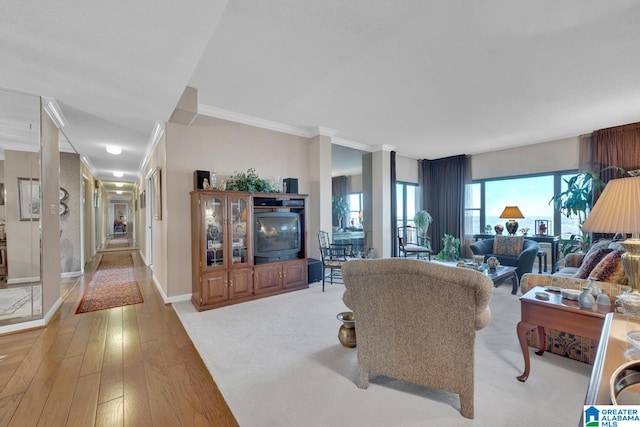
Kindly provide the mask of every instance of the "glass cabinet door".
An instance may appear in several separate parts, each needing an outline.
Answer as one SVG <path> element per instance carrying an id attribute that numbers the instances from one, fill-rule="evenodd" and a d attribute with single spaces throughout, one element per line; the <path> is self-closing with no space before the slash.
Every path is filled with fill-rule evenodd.
<path id="1" fill-rule="evenodd" d="M 248 198 L 240 196 L 229 196 L 229 223 L 230 227 L 229 231 L 231 236 L 231 263 L 234 265 L 245 264 L 249 264 L 249 250 L 250 244 L 247 240 L 249 223 L 248 219 L 249 215 L 249 203 Z"/>
<path id="2" fill-rule="evenodd" d="M 205 244 L 206 258 L 206 267 L 224 266 L 225 262 L 224 243 L 224 220 L 223 199 L 218 197 L 212 197 L 204 200 L 205 220 L 206 227 L 205 231 L 206 235 L 204 240 Z"/>

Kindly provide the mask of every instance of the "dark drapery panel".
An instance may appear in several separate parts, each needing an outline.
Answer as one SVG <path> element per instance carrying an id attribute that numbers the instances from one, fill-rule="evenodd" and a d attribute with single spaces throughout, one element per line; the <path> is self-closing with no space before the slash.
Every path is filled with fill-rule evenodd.
<path id="1" fill-rule="evenodd" d="M 465 186 L 471 180 L 470 159 L 465 154 L 441 159 L 431 160 L 421 160 L 419 164 L 420 174 L 420 184 L 422 188 L 423 206 L 432 216 L 434 220 L 430 228 L 433 249 L 437 253 L 442 250 L 442 239 L 446 233 L 460 238 L 464 243 L 465 229 L 464 213 L 465 201 Z M 465 245 L 461 243 L 461 256 L 465 256 Z"/>
<path id="2" fill-rule="evenodd" d="M 332 197 L 337 195 L 341 196 L 347 200 L 348 194 L 348 176 L 338 176 L 332 178 Z M 332 224 L 335 226 L 339 226 L 339 220 L 338 216 L 334 213 L 332 208 Z"/>
<path id="3" fill-rule="evenodd" d="M 579 162 L 578 172 L 582 173 L 592 170 L 592 134 L 579 135 Z"/>
<path id="4" fill-rule="evenodd" d="M 592 149 L 591 170 L 596 171 L 602 171 L 601 175 L 600 179 L 605 182 L 620 177 L 619 173 L 613 169 L 603 171 L 601 170 L 609 166 L 615 166 L 624 168 L 626 170 L 634 170 L 640 168 L 640 122 L 626 125 L 598 130 L 593 132 L 592 137 Z M 594 204 L 599 196 L 594 190 Z"/>
<path id="5" fill-rule="evenodd" d="M 396 183 L 397 179 L 396 162 L 396 151 L 390 151 L 390 173 L 391 219 L 391 236 L 392 240 L 391 251 L 391 257 L 398 257 L 398 249 L 397 210 L 397 198 Z"/>

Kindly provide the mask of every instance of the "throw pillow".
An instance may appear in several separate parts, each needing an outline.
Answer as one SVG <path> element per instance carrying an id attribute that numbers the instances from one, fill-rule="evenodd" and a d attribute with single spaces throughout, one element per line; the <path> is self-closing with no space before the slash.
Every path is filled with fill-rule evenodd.
<path id="1" fill-rule="evenodd" d="M 591 272 L 600 261 L 606 256 L 614 250 L 606 247 L 602 247 L 594 251 L 589 251 L 585 257 L 578 271 L 574 274 L 574 278 L 584 279 L 588 278 Z"/>
<path id="2" fill-rule="evenodd" d="M 493 250 L 493 254 L 497 255 L 510 256 L 519 256 L 523 249 L 524 240 L 524 236 L 496 236 L 494 240 Z"/>
<path id="3" fill-rule="evenodd" d="M 625 276 L 625 271 L 621 259 L 622 254 L 626 251 L 623 250 L 614 250 L 614 251 L 606 255 L 594 268 L 590 273 L 589 278 L 598 281 L 613 283 L 622 283 Z"/>
<path id="4" fill-rule="evenodd" d="M 593 242 L 585 255 L 585 260 L 587 256 L 592 254 L 603 248 L 609 247 L 609 246 L 612 242 L 611 240 L 607 239 L 600 239 L 599 241 Z"/>

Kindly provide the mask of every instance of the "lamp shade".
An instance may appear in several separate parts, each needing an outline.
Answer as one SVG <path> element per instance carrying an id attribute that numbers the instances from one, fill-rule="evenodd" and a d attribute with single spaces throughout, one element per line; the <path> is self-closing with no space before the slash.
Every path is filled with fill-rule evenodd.
<path id="1" fill-rule="evenodd" d="M 583 224 L 582 229 L 585 231 L 605 233 L 640 233 L 640 176 L 615 179 L 608 182 L 587 219 Z"/>
<path id="2" fill-rule="evenodd" d="M 518 218 L 524 218 L 524 216 L 520 210 L 517 206 L 506 206 L 499 218 L 513 219 Z"/>

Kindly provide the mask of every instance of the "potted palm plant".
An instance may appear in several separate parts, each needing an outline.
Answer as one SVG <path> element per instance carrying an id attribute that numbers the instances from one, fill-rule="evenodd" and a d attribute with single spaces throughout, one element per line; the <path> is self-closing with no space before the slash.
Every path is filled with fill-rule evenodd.
<path id="1" fill-rule="evenodd" d="M 338 220 L 338 230 L 342 229 L 344 226 L 343 222 L 345 217 L 349 216 L 350 209 L 349 204 L 345 198 L 341 195 L 335 195 L 332 199 L 332 205 L 334 217 Z"/>
<path id="2" fill-rule="evenodd" d="M 554 203 L 555 208 L 568 218 L 577 216 L 579 225 L 581 232 L 580 236 L 572 234 L 562 245 L 560 252 L 565 256 L 571 253 L 580 251 L 584 251 L 590 247 L 591 237 L 588 233 L 582 231 L 582 225 L 586 219 L 592 207 L 594 190 L 602 191 L 607 184 L 600 180 L 600 173 L 609 169 L 616 169 L 620 175 L 624 175 L 625 171 L 622 167 L 610 166 L 603 169 L 599 172 L 589 171 L 578 174 L 565 181 L 568 189 L 551 198 L 550 203 Z"/>
<path id="3" fill-rule="evenodd" d="M 418 232 L 418 242 L 421 246 L 425 246 L 425 242 L 427 242 L 427 232 L 429 227 L 433 220 L 433 219 L 429 212 L 425 210 L 421 210 L 415 213 L 414 219 L 414 223 Z"/>

